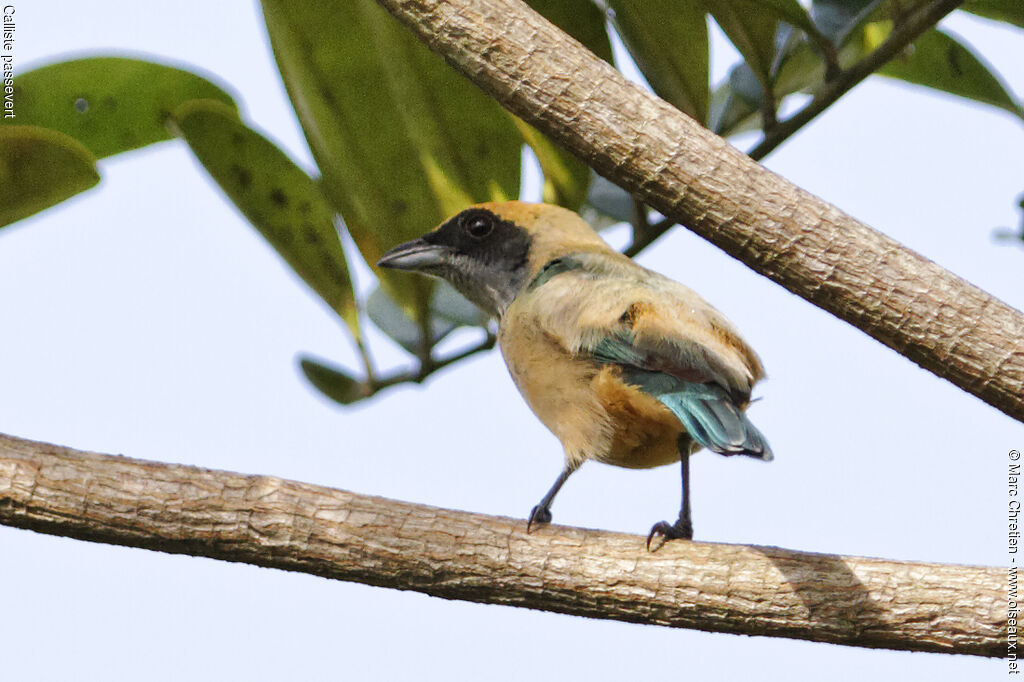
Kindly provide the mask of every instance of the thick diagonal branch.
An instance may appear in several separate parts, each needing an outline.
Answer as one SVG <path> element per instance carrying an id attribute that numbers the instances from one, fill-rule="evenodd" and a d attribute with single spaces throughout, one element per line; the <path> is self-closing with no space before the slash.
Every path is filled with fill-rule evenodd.
<path id="1" fill-rule="evenodd" d="M 602 174 L 673 220 L 685 225 L 763 275 L 855 326 L 925 368 L 1024 422 L 1024 315 L 930 261 L 762 167 L 659 98 L 628 82 L 616 71 L 518 0 L 377 0 L 425 42 L 515 114 L 547 133 Z"/>
<path id="2" fill-rule="evenodd" d="M 1006 652 L 1005 573 L 1004 569 L 901 562 L 796 552 L 777 548 L 684 542 L 672 542 L 653 554 L 644 550 L 644 537 L 562 527 L 545 528 L 527 536 L 525 521 L 433 508 L 278 479 L 115 457 L 0 436 L 0 523 L 80 539 L 235 561 L 456 599 L 533 608 L 581 616 L 722 632 L 796 638 L 858 646 L 996 656 Z"/>

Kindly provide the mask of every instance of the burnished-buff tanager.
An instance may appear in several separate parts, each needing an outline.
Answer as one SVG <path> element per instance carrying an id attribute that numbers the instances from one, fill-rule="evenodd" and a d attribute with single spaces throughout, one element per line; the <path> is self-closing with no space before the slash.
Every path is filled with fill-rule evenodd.
<path id="1" fill-rule="evenodd" d="M 765 438 L 744 414 L 754 384 L 764 375 L 761 363 L 730 322 L 692 290 L 641 266 L 609 247 L 585 221 L 569 210 L 550 205 L 512 201 L 482 204 L 468 208 L 421 238 L 397 246 L 382 257 L 379 266 L 420 272 L 447 280 L 467 298 L 497 319 L 499 344 L 511 376 L 535 415 L 558 437 L 564 448 L 565 466 L 552 487 L 531 512 L 528 525 L 551 522 L 551 502 L 568 477 L 587 459 L 628 468 L 648 468 L 681 461 L 683 499 L 677 521 L 656 523 L 648 535 L 648 548 L 653 537 L 692 538 L 689 492 L 689 456 L 702 447 L 724 455 L 746 455 L 768 461 L 773 455 Z"/>

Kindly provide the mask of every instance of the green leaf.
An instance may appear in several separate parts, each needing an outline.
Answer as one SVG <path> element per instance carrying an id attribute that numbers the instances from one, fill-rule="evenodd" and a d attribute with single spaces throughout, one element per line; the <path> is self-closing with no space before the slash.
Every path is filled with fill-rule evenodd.
<path id="1" fill-rule="evenodd" d="M 598 174 L 594 173 L 587 199 L 587 204 L 605 216 L 614 220 L 613 224 L 620 222 L 632 223 L 634 216 L 635 204 L 631 195 L 623 189 Z"/>
<path id="2" fill-rule="evenodd" d="M 879 70 L 879 74 L 933 88 L 993 105 L 1021 116 L 1020 105 L 998 76 L 967 48 L 946 34 L 933 30 L 920 38 L 907 56 L 895 59 Z M 838 13 L 830 17 L 837 27 L 857 24 L 854 34 L 849 36 L 839 53 L 839 62 L 845 68 L 857 62 L 887 39 L 892 30 L 892 22 L 887 20 L 873 20 L 887 9 L 878 2 L 845 2 L 848 11 L 843 20 Z M 738 65 L 731 74 L 729 82 L 717 88 L 712 97 L 711 128 L 720 134 L 728 135 L 759 127 L 760 123 L 758 105 L 747 98 L 752 86 L 750 74 L 743 85 L 737 87 L 745 65 Z M 806 43 L 801 43 L 785 56 L 775 82 L 775 94 L 777 99 L 798 91 L 814 93 L 824 82 L 822 65 Z M 815 3 L 834 8 L 845 3 Z"/>
<path id="3" fill-rule="evenodd" d="M 790 49 L 797 44 L 813 45 L 815 52 L 832 64 L 837 58 L 835 45 L 839 44 L 827 30 L 823 31 L 820 26 L 797 0 L 703 0 L 716 21 L 743 57 L 747 65 L 765 90 L 775 91 L 775 86 L 781 62 Z M 801 30 L 807 38 L 796 40 L 792 31 L 793 27 Z M 841 6 L 862 0 L 836 0 Z"/>
<path id="4" fill-rule="evenodd" d="M 349 271 L 334 221 L 334 212 L 316 183 L 275 145 L 242 123 L 233 109 L 218 101 L 200 100 L 184 104 L 173 115 L 176 126 L 196 156 L 213 178 L 241 211 L 291 267 L 347 324 L 355 336 L 359 337 L 358 315 Z"/>
<path id="5" fill-rule="evenodd" d="M 743 123 L 750 120 L 757 110 L 741 100 L 731 89 L 728 78 L 713 90 L 710 101 L 707 127 L 713 132 L 724 137 L 735 134 Z"/>
<path id="6" fill-rule="evenodd" d="M 733 67 L 727 81 L 716 88 L 712 95 L 711 113 L 709 117 L 709 127 L 718 134 L 726 136 L 761 128 L 760 110 L 763 93 L 755 75 L 744 62 Z M 823 61 L 808 41 L 804 40 L 790 45 L 787 51 L 779 57 L 773 89 L 776 102 L 781 102 L 785 96 L 801 91 L 813 93 L 824 84 L 825 68 Z M 888 36 L 891 26 L 890 22 L 877 22 L 867 25 L 859 24 L 855 36 L 859 39 L 848 39 L 841 48 L 837 56 L 839 65 L 847 69 L 866 55 L 870 47 L 863 35 L 870 29 L 871 34 L 883 39 Z M 855 17 L 849 20 L 858 23 L 859 19 Z M 835 21 L 842 23 L 837 15 Z"/>
<path id="7" fill-rule="evenodd" d="M 585 198 L 591 175 L 589 167 L 538 130 L 516 117 L 511 117 L 525 142 L 532 148 L 540 164 L 544 179 L 543 201 L 563 206 L 572 210 L 579 210 Z M 590 0 L 526 0 L 529 6 L 581 43 L 597 56 L 609 63 L 614 61 L 603 12 Z"/>
<path id="8" fill-rule="evenodd" d="M 615 13 L 615 25 L 636 64 L 656 93 L 699 122 L 706 123 L 710 94 L 708 70 L 709 66 L 709 51 L 706 14 L 702 0 L 609 0 L 608 4 Z"/>
<path id="9" fill-rule="evenodd" d="M 419 236 L 472 202 L 509 199 L 518 197 L 521 139 L 502 108 L 432 53 L 373 0 L 264 0 L 262 6 L 276 60 L 320 171 L 325 192 L 340 214 L 358 247 L 372 267 L 387 248 Z M 394 271 L 376 271 L 383 285 L 404 309 L 418 318 L 426 315 L 431 284 L 426 278 Z"/>
<path id="10" fill-rule="evenodd" d="M 761 110 L 764 93 L 762 85 L 747 63 L 741 62 L 731 69 L 727 81 L 713 92 L 710 106 L 708 128 L 720 135 L 729 135 L 761 127 Z"/>
<path id="11" fill-rule="evenodd" d="M 804 75 L 815 72 L 819 81 L 824 76 L 827 64 L 832 72 L 842 63 L 835 44 L 797 0 L 703 0 L 716 21 L 744 57 L 744 62 L 733 67 L 727 81 L 716 88 L 710 98 L 708 127 L 719 134 L 725 135 L 760 128 L 766 92 L 771 92 L 773 99 L 773 108 L 777 111 L 784 96 L 808 86 L 812 81 Z M 831 6 L 825 3 L 825 7 L 818 10 L 825 20 L 847 18 L 830 13 Z M 798 83 L 794 82 L 794 60 L 799 71 Z M 836 0 L 841 5 L 864 0 Z"/>
<path id="12" fill-rule="evenodd" d="M 776 18 L 804 31 L 805 33 L 813 35 L 820 32 L 808 13 L 797 0 L 759 0 L 758 4 L 762 6 L 765 10 L 772 13 Z"/>
<path id="13" fill-rule="evenodd" d="M 544 181 L 542 199 L 545 203 L 556 204 L 577 211 L 585 199 L 590 179 L 590 168 L 535 128 L 519 118 L 510 115 L 521 136 L 532 149 L 542 170 Z"/>
<path id="14" fill-rule="evenodd" d="M 354 379 L 339 369 L 322 363 L 307 356 L 300 358 L 300 368 L 311 384 L 327 397 L 343 405 L 348 405 L 368 397 L 369 391 L 363 383 Z"/>
<path id="15" fill-rule="evenodd" d="M 1012 24 L 1024 29 L 1024 3 L 1020 0 L 967 0 L 961 8 L 966 11 L 983 17 Z"/>
<path id="16" fill-rule="evenodd" d="M 166 126 L 167 117 L 183 102 L 195 99 L 214 99 L 234 108 L 235 104 L 231 96 L 205 78 L 187 71 L 153 62 L 119 57 L 93 57 L 53 64 L 25 72 L 15 79 L 15 100 L 18 104 L 16 123 L 36 125 L 57 130 L 78 140 L 99 159 L 174 137 Z"/>
<path id="17" fill-rule="evenodd" d="M 613 63 L 613 54 L 606 27 L 604 14 L 592 0 L 525 0 L 529 6 L 586 47 L 597 56 L 610 64 Z"/>
<path id="18" fill-rule="evenodd" d="M 917 39 L 907 55 L 890 61 L 877 72 L 882 75 L 938 90 L 1003 109 L 1023 119 L 1024 110 L 1006 88 L 999 77 L 978 57 L 967 47 L 948 34 L 933 28 Z"/>
<path id="19" fill-rule="evenodd" d="M 0 226 L 6 225 L 41 211 L 97 184 L 100 177 L 95 168 L 96 159 L 81 143 L 59 132 L 35 126 L 5 125 L 0 127 Z"/>
<path id="20" fill-rule="evenodd" d="M 893 0 L 812 0 L 810 15 L 818 29 L 836 46 L 841 46 L 847 43 L 866 22 Z"/>
<path id="21" fill-rule="evenodd" d="M 459 326 L 485 326 L 489 320 L 489 316 L 450 285 L 446 282 L 441 281 L 435 288 L 431 302 L 431 309 L 435 316 L 453 323 Z"/>
<path id="22" fill-rule="evenodd" d="M 774 7 L 775 3 L 762 3 L 755 0 L 703 0 L 704 4 L 722 30 L 740 53 L 747 64 L 765 89 L 770 89 L 773 81 L 772 69 L 776 53 L 776 37 L 779 19 Z"/>
<path id="23" fill-rule="evenodd" d="M 366 310 L 369 317 L 380 330 L 411 354 L 419 356 L 421 352 L 421 329 L 419 324 L 409 317 L 384 288 L 377 288 L 371 293 L 366 302 Z M 460 325 L 436 315 L 431 315 L 430 323 L 431 333 L 431 346 L 441 340 Z"/>
<path id="24" fill-rule="evenodd" d="M 435 344 L 460 326 L 483 327 L 487 325 L 489 316 L 465 298 L 450 285 L 440 281 L 433 291 L 430 303 L 431 345 Z M 405 313 L 383 288 L 378 288 L 369 295 L 366 304 L 367 315 L 380 330 L 410 353 L 419 356 L 421 351 L 421 330 L 419 325 Z"/>
<path id="25" fill-rule="evenodd" d="M 933 30 L 921 37 L 907 56 L 895 59 L 877 73 L 990 104 L 1022 117 L 1021 105 L 996 74 L 968 48 L 942 32 Z M 843 43 L 838 62 L 845 68 L 857 62 L 884 41 L 892 32 L 892 22 L 881 18 L 893 8 L 882 0 L 814 0 L 812 15 L 822 31 Z M 720 134 L 728 135 L 760 127 L 759 102 L 751 97 L 754 93 L 752 74 L 744 63 L 734 68 L 727 83 L 717 88 L 713 94 L 709 127 Z M 800 91 L 813 93 L 823 85 L 824 70 L 807 41 L 794 45 L 783 58 L 775 78 L 774 91 L 777 101 L 789 94 Z"/>

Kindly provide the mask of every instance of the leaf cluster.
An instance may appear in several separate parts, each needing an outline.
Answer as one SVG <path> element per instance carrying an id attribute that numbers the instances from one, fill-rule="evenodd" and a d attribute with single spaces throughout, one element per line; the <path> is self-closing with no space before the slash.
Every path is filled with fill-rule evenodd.
<path id="1" fill-rule="evenodd" d="M 419 235 L 470 203 L 518 198 L 524 145 L 532 150 L 543 172 L 543 200 L 581 210 L 595 223 L 632 222 L 635 254 L 672 225 L 648 216 L 648 211 L 525 122 L 513 117 L 430 52 L 372 0 L 262 0 L 263 14 L 277 65 L 317 166 L 310 173 L 243 117 L 233 95 L 200 72 L 144 59 L 105 55 L 52 63 L 16 77 L 17 117 L 0 125 L 0 226 L 16 222 L 98 184 L 97 160 L 171 139 L 184 143 L 240 212 L 347 327 L 364 363 L 360 373 L 304 356 L 299 364 L 309 381 L 329 398 L 346 405 L 397 383 L 422 380 L 432 372 L 495 344 L 487 318 L 450 288 L 396 271 L 376 271 L 381 286 L 365 298 L 356 295 L 349 260 L 359 256 L 372 267 L 388 248 Z M 528 4 L 612 65 L 611 33 L 617 34 L 654 92 L 723 137 L 758 130 L 764 140 L 750 153 L 758 159 L 800 128 L 779 119 L 784 101 L 793 96 L 817 99 L 883 47 L 927 1 L 887 0 L 611 0 L 528 0 Z M 875 73 L 973 100 L 1024 119 L 1024 107 L 982 57 L 956 36 L 932 26 Z M 363 336 L 364 316 L 412 355 L 417 367 L 378 377 Z M 741 55 L 722 83 L 711 84 L 709 24 L 713 20 Z M 1024 5 L 1018 0 L 968 0 L 961 9 L 998 21 L 1024 27 Z M 439 342 L 460 326 L 482 329 L 481 343 L 443 358 L 436 357 Z M 345 231 L 359 254 L 346 251 Z"/>

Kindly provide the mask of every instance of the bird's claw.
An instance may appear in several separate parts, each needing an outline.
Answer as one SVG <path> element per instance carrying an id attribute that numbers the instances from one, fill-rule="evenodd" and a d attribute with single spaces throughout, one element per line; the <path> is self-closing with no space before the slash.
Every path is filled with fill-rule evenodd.
<path id="1" fill-rule="evenodd" d="M 659 536 L 665 539 L 663 543 L 676 539 L 682 539 L 691 540 L 693 536 L 692 522 L 679 520 L 674 524 L 670 524 L 665 521 L 661 521 L 653 525 L 648 536 L 646 546 L 648 551 L 651 551 L 651 543 L 655 536 Z M 660 545 L 654 549 L 660 548 Z"/>
<path id="2" fill-rule="evenodd" d="M 552 515 L 550 509 L 537 504 L 531 511 L 528 521 L 527 533 L 530 533 L 533 525 L 536 524 L 549 524 L 552 520 Z"/>

